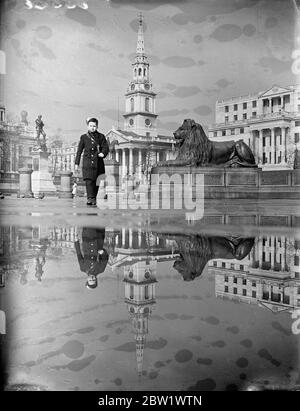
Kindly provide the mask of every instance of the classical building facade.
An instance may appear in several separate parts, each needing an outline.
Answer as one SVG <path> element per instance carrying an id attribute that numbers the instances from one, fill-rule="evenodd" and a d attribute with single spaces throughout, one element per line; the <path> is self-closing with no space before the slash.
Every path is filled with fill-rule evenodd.
<path id="1" fill-rule="evenodd" d="M 142 17 L 140 17 L 136 52 L 135 60 L 132 65 L 132 79 L 129 84 L 125 97 L 124 129 L 118 129 L 112 128 L 107 134 L 109 141 L 114 144 L 110 157 L 120 163 L 122 176 L 131 175 L 134 173 L 141 178 L 154 163 L 173 158 L 173 148 L 174 140 L 172 136 L 159 135 L 157 130 L 156 97 L 150 78 L 150 66 L 145 51 L 143 25 Z"/>
<path id="2" fill-rule="evenodd" d="M 18 191 L 19 171 L 18 173 L 19 168 L 32 168 L 32 157 L 31 153 L 35 143 L 35 129 L 26 123 L 20 121 L 19 123 L 13 123 L 6 121 L 4 105 L 0 105 L 0 191 L 11 193 Z"/>
<path id="3" fill-rule="evenodd" d="M 232 98 L 216 102 L 216 111 L 215 115 L 216 123 L 209 127 L 209 138 L 215 141 L 237 140 L 242 139 L 249 145 L 253 152 L 259 166 L 265 169 L 284 169 L 293 168 L 295 151 L 299 146 L 300 120 L 300 85 L 282 87 L 274 85 L 273 87 L 265 91 L 250 95 Z"/>

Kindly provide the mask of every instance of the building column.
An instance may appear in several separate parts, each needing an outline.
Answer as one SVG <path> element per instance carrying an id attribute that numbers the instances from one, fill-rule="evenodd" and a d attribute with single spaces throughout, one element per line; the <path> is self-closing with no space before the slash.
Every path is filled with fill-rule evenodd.
<path id="1" fill-rule="evenodd" d="M 129 174 L 132 175 L 133 171 L 133 149 L 131 148 L 129 148 Z"/>
<path id="2" fill-rule="evenodd" d="M 122 247 L 125 248 L 126 242 L 126 232 L 125 228 L 122 228 L 122 232 L 121 236 L 122 240 Z"/>
<path id="3" fill-rule="evenodd" d="M 160 160 L 159 161 L 160 153 L 158 150 L 156 153 L 156 161 L 159 162 Z"/>
<path id="4" fill-rule="evenodd" d="M 142 178 L 142 151 L 140 148 L 138 151 L 138 158 L 139 174 L 139 178 Z"/>
<path id="5" fill-rule="evenodd" d="M 258 159 L 259 159 L 258 163 L 262 165 L 263 165 L 263 130 L 258 130 Z"/>
<path id="6" fill-rule="evenodd" d="M 124 148 L 122 151 L 122 173 L 124 177 L 126 174 L 126 153 Z"/>
<path id="7" fill-rule="evenodd" d="M 275 164 L 276 162 L 276 155 L 275 138 L 275 129 L 273 128 L 271 128 L 270 144 L 271 152 L 271 164 Z"/>
<path id="8" fill-rule="evenodd" d="M 118 163 L 119 161 L 119 149 L 116 149 L 115 152 L 116 153 L 115 155 L 115 159 Z"/>
<path id="9" fill-rule="evenodd" d="M 282 149 L 282 163 L 286 163 L 287 159 L 287 142 L 286 129 L 285 127 L 281 127 L 281 131 Z"/>
<path id="10" fill-rule="evenodd" d="M 129 248 L 132 249 L 132 242 L 133 238 L 132 234 L 132 230 L 133 229 L 129 228 Z"/>

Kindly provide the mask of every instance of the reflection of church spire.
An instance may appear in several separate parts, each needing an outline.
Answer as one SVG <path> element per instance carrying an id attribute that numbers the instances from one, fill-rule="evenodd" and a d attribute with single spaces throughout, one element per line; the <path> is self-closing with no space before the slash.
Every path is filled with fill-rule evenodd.
<path id="1" fill-rule="evenodd" d="M 142 375 L 143 363 L 143 358 L 146 336 L 148 333 L 148 321 L 153 309 L 153 305 L 156 303 L 155 296 L 155 283 L 157 282 L 155 277 L 156 267 L 156 262 L 143 261 L 124 267 L 125 299 L 135 335 L 137 368 L 138 374 L 140 377 Z"/>

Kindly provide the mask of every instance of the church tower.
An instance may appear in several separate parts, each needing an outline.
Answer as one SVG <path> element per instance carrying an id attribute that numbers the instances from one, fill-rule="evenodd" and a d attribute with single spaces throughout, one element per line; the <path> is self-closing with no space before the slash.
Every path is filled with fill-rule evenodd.
<path id="1" fill-rule="evenodd" d="M 156 302 L 155 297 L 155 283 L 157 282 L 155 277 L 157 261 L 141 261 L 124 267 L 125 297 L 125 302 L 130 316 L 135 336 L 136 348 L 137 371 L 139 376 L 142 376 L 143 360 L 143 356 L 146 337 L 148 333 L 148 322 L 154 306 Z"/>
<path id="2" fill-rule="evenodd" d="M 145 53 L 143 22 L 141 13 L 139 16 L 139 23 L 137 44 L 135 60 L 132 65 L 133 69 L 133 78 L 129 85 L 127 92 L 125 95 L 126 101 L 126 105 L 124 117 L 124 130 L 127 131 L 151 138 L 153 137 L 157 137 L 157 117 L 155 103 L 156 94 L 152 90 L 152 84 L 149 75 L 149 66 L 148 59 Z"/>

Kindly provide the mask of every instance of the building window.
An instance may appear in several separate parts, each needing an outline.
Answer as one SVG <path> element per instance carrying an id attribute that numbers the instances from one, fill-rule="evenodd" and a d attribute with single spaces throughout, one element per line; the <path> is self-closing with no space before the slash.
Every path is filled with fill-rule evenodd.
<path id="1" fill-rule="evenodd" d="M 256 281 L 252 281 L 252 286 L 255 287 L 256 287 Z"/>
<path id="2" fill-rule="evenodd" d="M 233 283 L 237 284 L 237 277 L 234 277 L 233 279 Z"/>
<path id="3" fill-rule="evenodd" d="M 147 97 L 145 100 L 145 111 L 148 112 L 149 112 L 150 103 L 150 99 Z"/>
<path id="4" fill-rule="evenodd" d="M 256 112 L 252 112 L 252 117 L 254 117 L 255 118 L 257 114 Z"/>
<path id="5" fill-rule="evenodd" d="M 252 291 L 252 297 L 255 298 L 256 298 L 256 291 Z"/>
<path id="6" fill-rule="evenodd" d="M 267 146 L 266 145 L 266 139 L 267 138 L 263 137 L 263 147 Z"/>
<path id="7" fill-rule="evenodd" d="M 144 67 L 144 76 L 146 76 L 146 69 Z"/>
<path id="8" fill-rule="evenodd" d="M 237 111 L 238 109 L 238 105 L 236 104 L 234 104 L 234 111 Z"/>
<path id="9" fill-rule="evenodd" d="M 225 286 L 224 289 L 225 292 L 228 292 L 228 286 Z"/>
<path id="10" fill-rule="evenodd" d="M 140 77 L 142 73 L 142 69 L 140 67 L 138 70 L 138 74 Z"/>
<path id="11" fill-rule="evenodd" d="M 131 98 L 130 101 L 130 107 L 132 113 L 134 110 L 134 98 Z"/>
<path id="12" fill-rule="evenodd" d="M 226 136 L 226 130 L 222 130 L 222 136 Z"/>
<path id="13" fill-rule="evenodd" d="M 295 127 L 299 127 L 300 125 L 300 121 L 295 121 Z"/>
<path id="14" fill-rule="evenodd" d="M 226 124 L 229 120 L 229 117 L 227 116 L 225 116 L 225 122 Z"/>
<path id="15" fill-rule="evenodd" d="M 222 268 L 225 268 L 226 267 L 225 262 L 222 262 Z"/>
<path id="16" fill-rule="evenodd" d="M 243 271 L 244 269 L 244 265 L 240 265 L 240 270 Z"/>
<path id="17" fill-rule="evenodd" d="M 234 135 L 235 133 L 235 129 L 231 129 L 231 135 Z"/>
<path id="18" fill-rule="evenodd" d="M 267 162 L 266 154 L 264 151 L 263 156 L 263 164 L 266 164 Z"/>
<path id="19" fill-rule="evenodd" d="M 295 255 L 297 256 L 294 256 L 294 265 L 298 266 L 299 264 L 299 256 Z"/>
<path id="20" fill-rule="evenodd" d="M 214 261 L 213 264 L 214 267 L 217 267 L 217 261 Z"/>
<path id="21" fill-rule="evenodd" d="M 242 282 L 243 285 L 246 285 L 247 284 L 247 280 L 245 279 L 243 279 Z"/>
<path id="22" fill-rule="evenodd" d="M 298 279 L 300 278 L 300 273 L 299 272 L 295 272 L 295 278 Z"/>
<path id="23" fill-rule="evenodd" d="M 145 300 L 148 300 L 149 298 L 149 286 L 145 286 Z"/>
<path id="24" fill-rule="evenodd" d="M 243 115 L 243 119 L 247 119 L 247 113 L 244 113 Z"/>
<path id="25" fill-rule="evenodd" d="M 237 294 L 237 288 L 233 288 L 233 293 L 236 294 Z"/>
<path id="26" fill-rule="evenodd" d="M 240 134 L 244 134 L 244 128 L 240 128 Z"/>
<path id="27" fill-rule="evenodd" d="M 229 106 L 225 106 L 225 111 L 226 113 L 229 112 Z"/>
<path id="28" fill-rule="evenodd" d="M 299 133 L 295 133 L 294 135 L 294 139 L 295 143 L 299 143 Z"/>
<path id="29" fill-rule="evenodd" d="M 130 285 L 130 299 L 133 299 L 134 297 L 134 289 L 133 285 Z"/>
<path id="30" fill-rule="evenodd" d="M 149 127 L 151 124 L 151 123 L 150 119 L 145 119 L 145 125 Z"/>
<path id="31" fill-rule="evenodd" d="M 257 107 L 257 102 L 256 101 L 252 101 L 252 107 L 255 108 Z"/>
<path id="32" fill-rule="evenodd" d="M 132 118 L 129 120 L 129 124 L 132 126 L 134 124 L 134 120 Z"/>
<path id="33" fill-rule="evenodd" d="M 243 109 L 247 109 L 247 103 L 243 103 Z"/>
<path id="34" fill-rule="evenodd" d="M 228 282 L 228 278 L 227 274 L 224 278 L 224 281 L 227 282 Z"/>
<path id="35" fill-rule="evenodd" d="M 217 137 L 217 131 L 214 131 L 214 135 L 213 133 L 214 137 Z"/>
<path id="36" fill-rule="evenodd" d="M 234 115 L 234 121 L 237 121 L 238 120 L 238 116 L 236 115 Z"/>
<path id="37" fill-rule="evenodd" d="M 245 289 L 243 289 L 243 296 L 246 296 L 247 294 L 247 290 Z"/>

